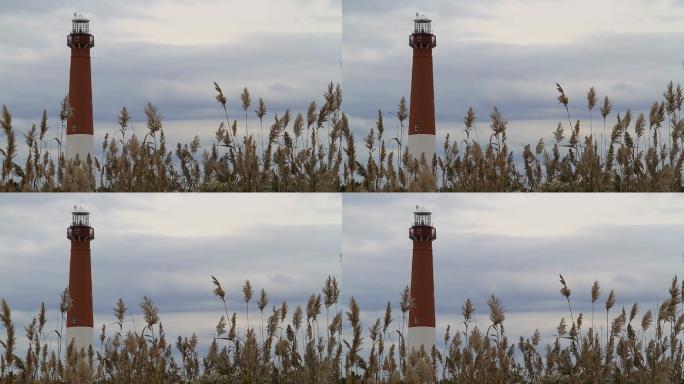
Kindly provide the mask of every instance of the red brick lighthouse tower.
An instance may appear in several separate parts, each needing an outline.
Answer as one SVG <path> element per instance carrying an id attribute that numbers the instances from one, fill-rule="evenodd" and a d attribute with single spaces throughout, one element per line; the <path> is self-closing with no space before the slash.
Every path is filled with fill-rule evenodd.
<path id="1" fill-rule="evenodd" d="M 429 355 L 436 340 L 435 321 L 435 310 L 432 243 L 436 238 L 436 230 L 431 223 L 431 213 L 419 207 L 415 208 L 413 225 L 409 230 L 409 237 L 413 242 L 413 250 L 410 291 L 412 302 L 412 306 L 409 312 L 408 339 L 408 348 L 418 350 L 423 348 Z"/>
<path id="2" fill-rule="evenodd" d="M 93 132 L 93 116 L 92 95 L 90 50 L 94 45 L 94 36 L 89 33 L 89 20 L 80 15 L 75 14 L 72 23 L 72 32 L 67 37 L 67 46 L 71 48 L 71 56 L 69 90 L 69 102 L 72 112 L 67 122 L 66 143 L 66 153 L 67 159 L 73 159 L 77 155 L 84 162 L 89 154 L 93 156 L 94 145 Z"/>
<path id="3" fill-rule="evenodd" d="M 71 247 L 68 290 L 72 302 L 67 314 L 67 343 L 73 342 L 77 352 L 83 348 L 87 351 L 93 344 L 93 310 L 90 243 L 94 238 L 94 231 L 89 222 L 89 213 L 74 206 L 71 225 L 67 230 L 67 237 L 71 242 Z"/>
<path id="4" fill-rule="evenodd" d="M 424 154 L 428 163 L 432 161 L 436 146 L 435 131 L 435 116 L 432 49 L 436 46 L 436 36 L 432 34 L 431 25 L 431 20 L 420 14 L 416 14 L 413 33 L 409 38 L 409 44 L 413 49 L 413 57 L 408 134 L 408 142 L 407 146 L 409 153 L 418 160 Z"/>

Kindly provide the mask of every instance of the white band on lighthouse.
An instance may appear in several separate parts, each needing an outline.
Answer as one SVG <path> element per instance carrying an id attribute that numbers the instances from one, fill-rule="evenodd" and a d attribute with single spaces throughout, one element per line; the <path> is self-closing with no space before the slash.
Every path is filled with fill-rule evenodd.
<path id="1" fill-rule="evenodd" d="M 435 135 L 427 134 L 412 134 L 408 136 L 408 151 L 411 156 L 416 159 L 420 161 L 421 156 L 424 152 L 426 159 L 427 163 L 429 166 L 432 162 L 433 157 L 435 153 L 436 144 L 436 140 Z"/>
<path id="2" fill-rule="evenodd" d="M 67 137 L 66 148 L 66 157 L 69 161 L 75 158 L 77 153 L 82 162 L 88 161 L 87 160 L 88 153 L 93 158 L 94 140 L 93 135 L 85 134 L 71 134 L 66 136 Z"/>
<path id="3" fill-rule="evenodd" d="M 436 331 L 434 327 L 408 327 L 408 350 L 420 350 L 422 346 L 429 357 L 433 347 L 435 343 L 436 337 Z"/>
<path id="4" fill-rule="evenodd" d="M 73 340 L 74 347 L 76 351 L 81 351 L 82 348 L 87 352 L 89 347 L 93 345 L 94 336 L 93 327 L 85 327 L 77 326 L 75 327 L 67 327 L 67 346 Z"/>

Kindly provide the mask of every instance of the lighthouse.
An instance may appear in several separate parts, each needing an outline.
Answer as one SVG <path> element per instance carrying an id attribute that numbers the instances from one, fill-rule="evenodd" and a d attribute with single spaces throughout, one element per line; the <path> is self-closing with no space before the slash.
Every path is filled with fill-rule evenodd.
<path id="1" fill-rule="evenodd" d="M 77 154 L 82 161 L 86 161 L 88 155 L 93 156 L 94 147 L 93 128 L 93 116 L 92 95 L 90 50 L 94 45 L 94 38 L 89 29 L 89 20 L 75 13 L 72 22 L 72 31 L 67 37 L 67 46 L 71 48 L 71 57 L 68 101 L 71 109 L 71 113 L 67 120 L 66 135 L 66 159 L 74 159 Z"/>
<path id="2" fill-rule="evenodd" d="M 435 310 L 432 243 L 436 238 L 436 231 L 431 222 L 431 213 L 417 206 L 414 215 L 414 221 L 412 226 L 409 230 L 409 237 L 413 242 L 413 248 L 410 291 L 412 303 L 409 313 L 408 338 L 408 351 L 424 349 L 430 355 L 436 339 L 435 320 Z"/>
<path id="3" fill-rule="evenodd" d="M 94 231 L 89 222 L 89 213 L 75 206 L 72 215 L 72 222 L 67 231 L 67 237 L 71 242 L 71 246 L 68 289 L 71 301 L 71 305 L 67 313 L 67 345 L 73 341 L 74 346 L 77 351 L 86 350 L 93 345 L 93 310 L 90 243 L 94 238 Z"/>
<path id="4" fill-rule="evenodd" d="M 408 134 L 408 152 L 413 158 L 418 159 L 424 154 L 429 165 L 435 153 L 436 143 L 435 115 L 432 49 L 436 47 L 436 38 L 431 29 L 431 20 L 422 15 L 417 13 L 414 22 L 413 34 L 409 35 L 409 44 L 413 49 L 413 55 Z"/>

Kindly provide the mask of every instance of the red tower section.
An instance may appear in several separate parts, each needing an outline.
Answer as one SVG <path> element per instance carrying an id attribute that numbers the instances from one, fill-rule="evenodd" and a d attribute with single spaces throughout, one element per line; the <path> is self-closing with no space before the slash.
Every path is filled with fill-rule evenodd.
<path id="1" fill-rule="evenodd" d="M 431 29 L 431 20 L 420 14 L 416 14 L 413 34 L 409 36 L 409 44 L 413 49 L 413 55 L 408 136 L 408 146 L 409 152 L 413 157 L 418 158 L 424 153 L 428 162 L 432 160 L 435 150 L 435 115 L 432 49 L 436 47 L 436 38 Z"/>
<path id="2" fill-rule="evenodd" d="M 436 230 L 431 223 L 431 213 L 417 207 L 414 217 L 414 224 L 409 230 L 409 237 L 413 242 L 413 250 L 410 288 L 412 301 L 412 306 L 409 312 L 409 347 L 417 349 L 424 347 L 428 354 L 435 342 L 435 308 L 432 243 L 436 238 Z"/>
<path id="3" fill-rule="evenodd" d="M 67 37 L 67 46 L 71 48 L 71 55 L 69 89 L 69 102 L 71 109 L 71 113 L 67 121 L 67 158 L 73 158 L 77 153 L 83 161 L 88 153 L 92 155 L 93 147 L 93 115 L 90 50 L 94 45 L 94 38 L 89 29 L 89 20 L 75 13 L 72 22 L 72 32 Z"/>
<path id="4" fill-rule="evenodd" d="M 69 343 L 73 339 L 75 347 L 79 350 L 92 344 L 93 308 L 91 266 L 91 254 L 90 243 L 94 238 L 94 231 L 89 222 L 89 213 L 76 209 L 72 214 L 72 224 L 67 230 L 67 237 L 71 242 L 71 246 L 68 289 L 71 300 L 71 305 L 67 313 L 67 339 Z"/>

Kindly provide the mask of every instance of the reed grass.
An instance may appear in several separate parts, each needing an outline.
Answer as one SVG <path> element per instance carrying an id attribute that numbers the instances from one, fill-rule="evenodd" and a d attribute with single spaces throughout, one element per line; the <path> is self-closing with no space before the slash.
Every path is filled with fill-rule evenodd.
<path id="1" fill-rule="evenodd" d="M 381 317 L 364 324 L 357 298 L 351 297 L 345 313 L 337 307 L 341 292 L 336 278 L 328 276 L 320 293 L 311 295 L 305 306 L 298 306 L 291 312 L 287 302 L 269 307 L 268 293 L 263 289 L 258 302 L 263 330 L 260 339 L 252 327 L 239 322 L 243 300 L 227 294 L 218 279 L 211 277 L 220 315 L 210 345 L 201 346 L 197 334 L 168 341 L 158 307 L 146 296 L 139 304 L 143 328 L 136 331 L 134 317 L 120 298 L 112 309 L 114 323 L 102 326 L 93 349 L 76 351 L 71 343 L 63 351 L 55 347 L 49 335 L 55 333 L 62 348 L 61 331 L 50 332 L 47 311 L 42 303 L 37 315 L 24 327 L 26 342 L 25 354 L 18 351 L 16 328 L 9 305 L 3 298 L 0 302 L 0 322 L 5 332 L 0 342 L 0 383 L 218 383 L 222 382 L 275 383 L 549 383 L 674 383 L 684 381 L 684 351 L 682 343 L 684 328 L 683 298 L 684 286 L 676 277 L 668 284 L 665 299 L 655 308 L 644 311 L 637 302 L 616 310 L 617 296 L 613 290 L 605 297 L 606 323 L 585 325 L 583 312 L 574 317 L 573 308 L 579 301 L 595 303 L 601 299 L 599 284 L 595 282 L 586 298 L 577 299 L 562 276 L 560 296 L 568 305 L 569 322 L 563 317 L 545 346 L 539 329 L 527 337 L 512 338 L 505 332 L 506 310 L 501 299 L 493 294 L 484 304 L 488 315 L 487 324 L 475 323 L 476 304 L 468 298 L 461 309 L 462 320 L 448 325 L 431 351 L 407 351 L 405 336 L 405 317 L 411 305 L 410 296 L 403 291 L 399 303 L 402 321 L 396 322 L 392 303 L 388 302 Z M 326 310 L 326 319 L 321 318 L 323 305 Z M 230 314 L 228 307 L 237 311 Z"/>
<path id="2" fill-rule="evenodd" d="M 431 159 L 413 159 L 406 149 L 404 123 L 408 116 L 405 97 L 400 100 L 395 115 L 399 127 L 395 137 L 387 137 L 382 111 L 378 111 L 375 124 L 359 142 L 342 110 L 342 88 L 330 82 L 319 102 L 313 101 L 302 111 L 271 114 L 272 123 L 264 132 L 263 121 L 269 120 L 266 103 L 260 97 L 253 112 L 260 122 L 258 133 L 248 125 L 252 96 L 247 88 L 242 89 L 240 101 L 245 116 L 244 125 L 236 119 L 230 120 L 230 105 L 219 84 L 213 84 L 223 117 L 208 146 L 202 147 L 198 135 L 189 143 L 169 143 L 164 134 L 162 114 L 155 105 L 148 103 L 144 109 L 146 132 L 142 136 L 126 134 L 134 119 L 125 107 L 120 111 L 117 130 L 105 136 L 99 157 L 66 161 L 62 146 L 64 123 L 72 112 L 65 98 L 60 109 L 60 132 L 51 140 L 45 110 L 39 122 L 24 133 L 27 156 L 23 165 L 16 162 L 18 147 L 11 113 L 5 105 L 0 113 L 0 122 L 6 148 L 0 149 L 2 160 L 0 190 L 7 191 L 298 191 L 352 192 L 357 191 L 466 191 L 477 192 L 500 191 L 683 191 L 682 164 L 684 160 L 684 121 L 681 117 L 683 94 L 682 87 L 669 82 L 661 100 L 653 103 L 647 113 L 614 112 L 614 103 L 605 95 L 602 100 L 593 86 L 586 95 L 586 105 L 574 107 L 561 85 L 557 83 L 558 101 L 565 115 L 556 126 L 549 143 L 543 139 L 518 149 L 509 147 L 508 136 L 509 123 L 497 107 L 488 116 L 489 133 L 481 142 L 475 110 L 469 108 L 464 119 L 464 140 L 454 140 L 447 135 L 440 151 Z M 594 134 L 592 113 L 598 105 L 603 122 L 602 133 Z M 571 115 L 576 109 L 586 108 L 590 127 Z"/>

